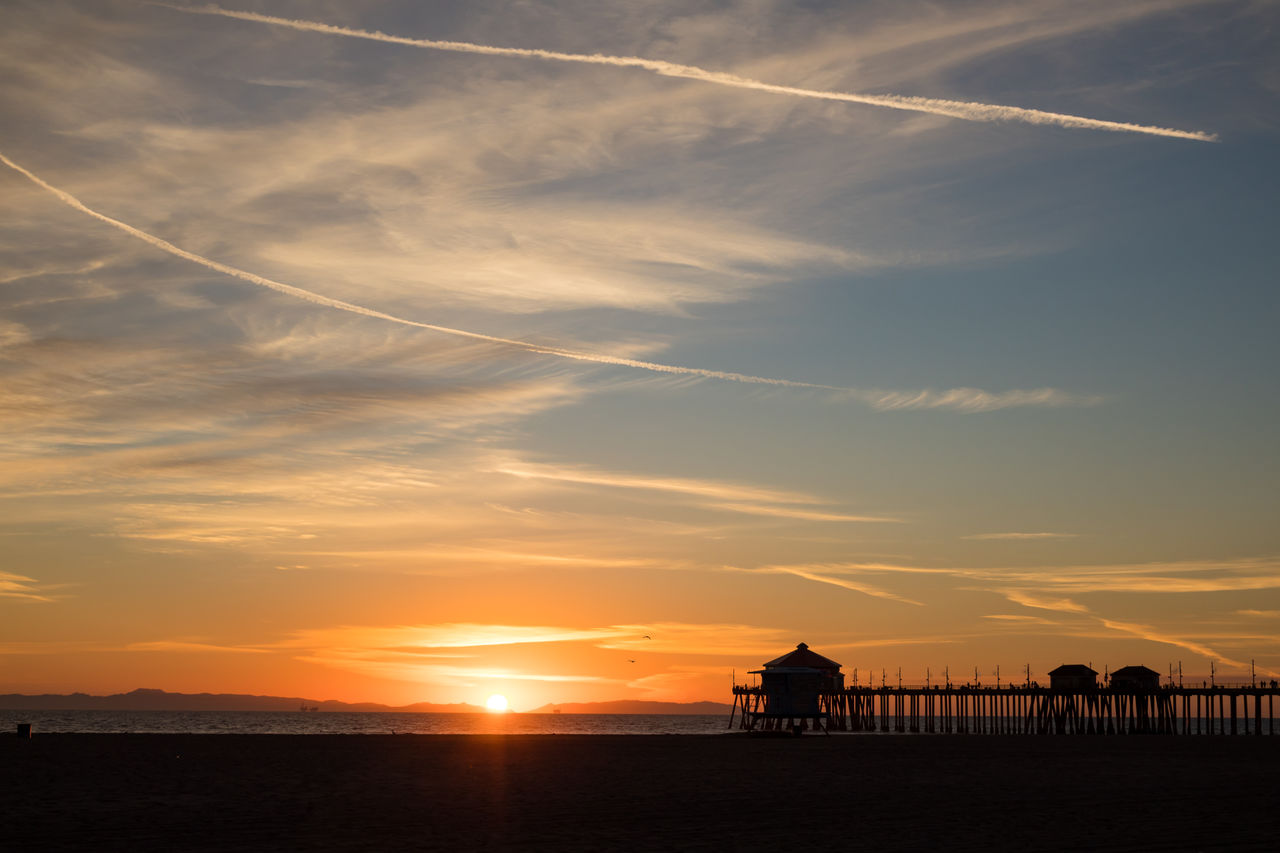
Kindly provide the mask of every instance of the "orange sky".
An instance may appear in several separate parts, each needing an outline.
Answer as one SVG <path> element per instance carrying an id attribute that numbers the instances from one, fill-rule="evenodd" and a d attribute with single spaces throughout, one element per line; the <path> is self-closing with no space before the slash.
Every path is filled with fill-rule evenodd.
<path id="1" fill-rule="evenodd" d="M 286 18 L 323 18 L 335 31 L 129 3 L 16 3 L 0 41 L 0 692 L 218 691 L 390 703 L 482 701 L 501 692 L 520 710 L 558 701 L 730 700 L 730 682 L 803 641 L 866 678 L 952 679 L 1041 677 L 1060 662 L 1133 665 L 1229 679 L 1280 673 L 1280 539 L 1277 535 L 1275 205 L 1274 7 L 1223 16 L 1198 3 L 977 2 L 955 10 L 928 3 L 528 4 L 506 2 L 329 4 L 268 0 L 251 11 Z"/>

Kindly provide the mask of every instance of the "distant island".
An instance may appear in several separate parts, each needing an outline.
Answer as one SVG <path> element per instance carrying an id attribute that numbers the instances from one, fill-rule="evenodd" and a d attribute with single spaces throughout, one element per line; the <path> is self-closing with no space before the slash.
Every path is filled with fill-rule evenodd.
<path id="1" fill-rule="evenodd" d="M 139 711 L 316 711 L 427 713 L 487 713 L 484 707 L 464 703 L 448 704 L 419 703 L 403 706 L 392 706 L 376 703 L 349 703 L 332 700 L 323 701 L 298 697 L 280 697 L 242 694 L 175 693 L 154 689 L 137 689 L 126 693 L 98 696 L 83 693 L 27 695 L 23 694 L 0 694 L 0 708 L 11 710 L 104 710 Z"/>
<path id="2" fill-rule="evenodd" d="M 440 704 L 423 702 L 400 706 L 392 706 L 376 703 L 350 703 L 333 700 L 239 694 L 188 694 L 141 688 L 125 693 L 97 696 L 83 693 L 61 694 L 0 694 L 0 709 L 13 710 L 192 711 L 285 711 L 423 713 L 491 713 L 485 707 L 464 703 Z M 609 702 L 548 704 L 527 713 L 692 715 L 701 714 L 728 714 L 731 705 L 713 702 L 678 703 L 620 700 Z"/>

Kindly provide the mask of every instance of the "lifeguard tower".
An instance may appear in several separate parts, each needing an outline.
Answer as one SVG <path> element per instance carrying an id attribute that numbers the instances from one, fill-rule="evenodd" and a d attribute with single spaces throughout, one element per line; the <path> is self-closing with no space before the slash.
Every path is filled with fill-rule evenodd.
<path id="1" fill-rule="evenodd" d="M 826 731 L 832 712 L 831 697 L 844 689 L 844 679 L 840 664 L 813 651 L 804 643 L 799 643 L 795 650 L 764 664 L 762 669 L 751 673 L 760 677 L 760 688 L 755 692 L 756 700 L 752 709 L 743 701 L 744 721 L 748 729 L 778 730 L 791 729 L 795 734 L 807 727 Z"/>

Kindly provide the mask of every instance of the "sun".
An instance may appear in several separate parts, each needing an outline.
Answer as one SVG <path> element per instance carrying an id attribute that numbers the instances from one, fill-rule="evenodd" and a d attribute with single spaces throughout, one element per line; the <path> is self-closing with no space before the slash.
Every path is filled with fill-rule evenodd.
<path id="1" fill-rule="evenodd" d="M 504 696 L 499 694 L 495 694 L 488 697 L 485 704 L 488 710 L 492 712 L 505 712 L 508 708 L 508 699 Z"/>

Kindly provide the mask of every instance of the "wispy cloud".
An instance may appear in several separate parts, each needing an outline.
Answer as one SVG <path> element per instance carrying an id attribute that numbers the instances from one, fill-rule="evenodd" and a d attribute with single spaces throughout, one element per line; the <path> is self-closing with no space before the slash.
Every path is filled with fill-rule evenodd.
<path id="1" fill-rule="evenodd" d="M 1243 668 L 1247 666 L 1246 662 L 1233 659 L 1206 645 L 1194 640 L 1174 636 L 1144 624 L 1125 622 L 1099 617 L 1099 621 L 1109 629 L 1150 641 L 1182 648 L 1196 654 L 1220 661 L 1231 666 Z"/>
<path id="2" fill-rule="evenodd" d="M 1082 617 L 1102 626 L 1109 630 L 1151 642 L 1183 648 L 1195 654 L 1204 656 L 1235 667 L 1245 667 L 1244 662 L 1228 657 L 1218 650 L 1193 638 L 1177 635 L 1146 624 L 1119 620 L 1095 613 L 1089 608 L 1068 599 L 1055 599 L 1043 598 L 1020 591 L 1009 591 L 1004 594 L 1009 600 L 1027 607 L 1055 611 Z"/>
<path id="3" fill-rule="evenodd" d="M 1026 607 L 1069 613 L 1089 613 L 1088 607 L 1066 598 L 1051 598 L 1039 595 L 1035 595 L 1021 590 L 1010 590 L 1003 593 L 1008 600 Z"/>
<path id="4" fill-rule="evenodd" d="M 265 654 L 270 650 L 249 646 L 229 645 L 183 640 L 159 640 L 155 641 L 136 642 L 128 644 L 124 647 L 125 651 L 176 652 L 183 653 L 236 653 Z"/>
<path id="5" fill-rule="evenodd" d="M 785 519 L 792 519 L 810 521 L 868 523 L 903 523 L 904 519 L 883 516 L 859 515 L 798 508 L 736 503 L 709 504 L 710 507 L 729 511 Z"/>
<path id="6" fill-rule="evenodd" d="M 785 648 L 793 642 L 791 633 L 781 629 L 734 623 L 696 623 L 662 622 L 658 623 L 612 626 L 617 635 L 600 643 L 601 647 L 656 654 L 740 656 L 776 656 L 779 648 Z"/>
<path id="7" fill-rule="evenodd" d="M 495 464 L 494 471 L 523 479 L 544 480 L 681 494 L 723 500 L 780 503 L 817 503 L 818 499 L 805 494 L 719 481 L 686 478 L 650 476 L 588 468 L 584 466 L 570 466 L 513 461 Z"/>
<path id="8" fill-rule="evenodd" d="M 46 602 L 51 602 L 55 600 L 41 584 L 33 578 L 9 572 L 0 571 L 0 598 L 11 598 L 29 601 Z"/>
<path id="9" fill-rule="evenodd" d="M 727 684 L 732 676 L 732 671 L 723 666 L 674 666 L 662 672 L 637 678 L 627 683 L 628 687 L 643 691 L 646 699 L 658 701 L 687 701 L 691 692 L 695 693 L 710 679 L 721 679 L 723 684 Z"/>
<path id="10" fill-rule="evenodd" d="M 375 627 L 354 626 L 296 632 L 283 646 L 302 647 L 351 647 L 396 650 L 402 652 L 432 649 L 453 649 L 526 644 L 579 642 L 619 636 L 621 629 L 583 629 L 549 626 L 460 623 L 443 623 L 430 625 Z"/>
<path id="11" fill-rule="evenodd" d="M 660 623 L 622 624 L 596 628 L 460 623 L 385 627 L 349 626 L 301 631 L 265 648 L 299 651 L 301 660 L 382 678 L 444 684 L 504 680 L 558 683 L 627 684 L 626 680 L 598 670 L 557 671 L 565 664 L 549 665 L 561 659 L 557 651 L 529 656 L 538 646 L 563 645 L 622 651 L 633 657 L 705 656 L 772 657 L 793 641 L 785 630 L 741 624 Z M 667 673 L 686 671 L 706 674 L 714 668 L 678 664 Z M 519 666 L 512 664 L 510 647 L 522 647 Z M 645 687 L 656 689 L 657 680 Z M 465 663 L 447 658 L 466 658 Z M 647 673 L 661 681 L 659 674 Z"/>
<path id="12" fill-rule="evenodd" d="M 884 411 L 928 409 L 948 409 L 967 412 L 986 412 L 1009 408 L 1031 406 L 1059 407 L 1096 405 L 1102 402 L 1102 397 L 1095 395 L 1079 395 L 1052 388 L 991 392 L 975 388 L 956 388 L 943 390 L 899 391 L 859 391 L 855 393 L 875 409 Z"/>
<path id="13" fill-rule="evenodd" d="M 1079 534 L 1065 533 L 1039 532 L 1010 532 L 1008 533 L 992 533 L 968 535 L 960 538 L 970 540 L 1047 540 L 1054 539 L 1075 538 Z"/>
<path id="14" fill-rule="evenodd" d="M 922 603 L 882 587 L 851 579 L 844 574 L 847 568 L 846 564 L 809 564 L 807 565 L 769 565 L 748 569 L 727 566 L 725 570 L 769 574 L 785 574 L 818 583 L 831 585 L 870 596 L 922 607 Z"/>
<path id="15" fill-rule="evenodd" d="M 746 383 L 837 392 L 868 401 L 876 409 L 951 409 L 974 412 L 1029 405 L 1089 405 L 1098 401 L 1095 397 L 1080 397 L 1052 389 L 992 393 L 974 389 L 957 389 L 941 392 L 883 392 L 660 363 L 516 340 L 408 319 L 276 281 L 208 258 L 183 249 L 163 239 L 90 208 L 70 194 L 50 184 L 0 153 L 0 161 L 71 207 L 167 253 L 226 275 L 315 304 L 378 320 L 570 360 L 641 369 L 656 372 Z"/>
<path id="16" fill-rule="evenodd" d="M 1020 624 L 1055 624 L 1055 623 L 1042 617 L 1017 614 L 985 614 L 982 618 L 990 620 L 1015 623 Z"/>
<path id="17" fill-rule="evenodd" d="M 536 672 L 511 668 L 427 663 L 412 659 L 395 659 L 393 653 L 343 649 L 330 649 L 299 656 L 298 660 L 377 678 L 454 687 L 467 686 L 490 681 L 524 681 L 544 683 L 589 683 L 596 684 L 621 683 L 619 679 L 588 674 Z"/>
<path id="18" fill-rule="evenodd" d="M 807 494 L 707 479 L 649 476 L 575 466 L 515 461 L 495 463 L 495 472 L 526 480 L 537 480 L 677 495 L 707 499 L 703 506 L 708 509 L 787 519 L 824 522 L 893 523 L 902 520 L 884 516 L 847 514 L 816 506 L 828 502 Z M 811 508 L 797 505 L 816 505 Z"/>
<path id="19" fill-rule="evenodd" d="M 1010 106 L 908 96 L 841 93 L 772 84 L 727 73 L 664 61 L 635 57 L 569 53 L 537 49 L 509 48 L 463 42 L 408 38 L 370 31 L 220 8 L 216 6 L 189 7 L 152 3 L 159 6 L 193 14 L 220 16 L 317 33 L 370 40 L 409 47 L 487 55 L 528 58 L 566 62 L 641 68 L 663 76 L 689 79 L 731 87 L 799 97 L 848 102 L 950 117 L 971 121 L 1012 121 L 1075 128 L 1137 133 L 1202 141 L 1216 141 L 1216 135 L 1200 131 L 1190 131 L 1103 120 Z"/>
<path id="20" fill-rule="evenodd" d="M 1048 565 L 1014 569 L 998 567 L 918 566 L 883 563 L 833 563 L 829 569 L 847 574 L 904 575 L 926 574 L 944 575 L 975 582 L 1001 594 L 1012 587 L 1022 595 L 1027 589 L 1060 594 L 1068 593 L 1136 592 L 1169 594 L 1280 588 L 1280 560 L 1267 557 L 1211 561 L 1206 560 L 1140 563 L 1086 565 Z"/>

